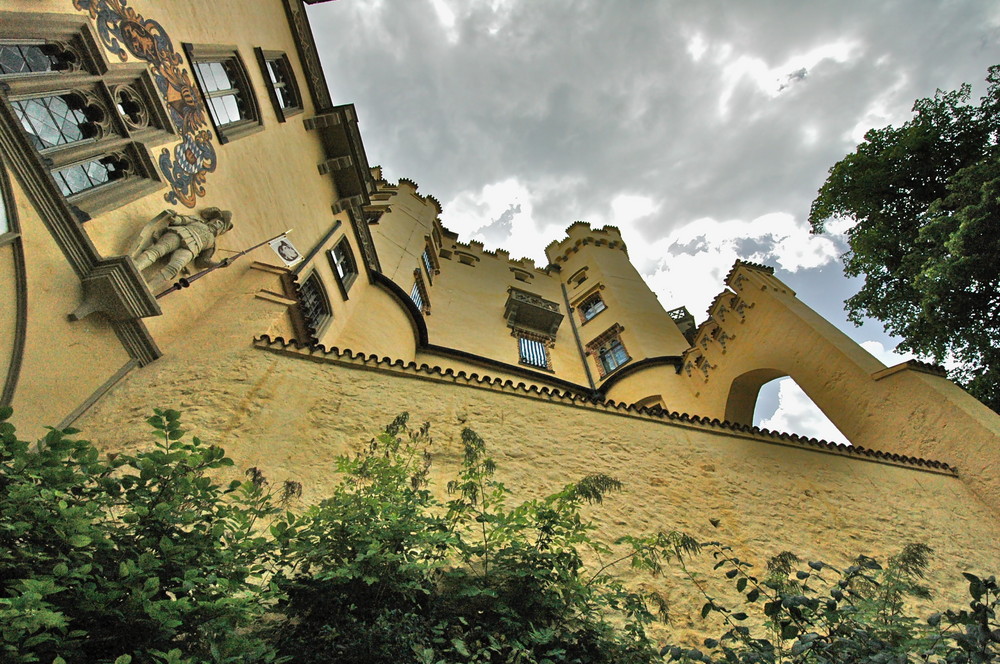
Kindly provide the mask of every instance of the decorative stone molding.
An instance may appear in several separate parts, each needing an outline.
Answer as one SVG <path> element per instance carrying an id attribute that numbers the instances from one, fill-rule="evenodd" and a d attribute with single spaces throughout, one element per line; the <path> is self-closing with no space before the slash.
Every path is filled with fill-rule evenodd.
<path id="1" fill-rule="evenodd" d="M 535 294 L 512 287 L 508 291 L 508 297 L 504 311 L 504 316 L 509 327 L 534 331 L 544 335 L 555 336 L 563 318 L 557 303 L 545 299 Z"/>
<path id="2" fill-rule="evenodd" d="M 451 369 L 365 354 L 335 347 L 328 349 L 320 345 L 304 345 L 297 342 L 263 335 L 254 339 L 254 347 L 259 350 L 316 362 L 325 362 L 359 370 L 386 372 L 400 377 L 449 383 L 464 387 L 508 393 L 515 396 L 599 411 L 620 416 L 640 418 L 660 422 L 666 426 L 715 431 L 723 430 L 732 435 L 764 444 L 775 444 L 862 461 L 879 463 L 957 477 L 956 469 L 944 462 L 883 452 L 859 446 L 852 446 L 710 418 L 657 408 L 643 407 L 595 398 L 591 395 L 477 373 Z"/>
<path id="3" fill-rule="evenodd" d="M 324 77 L 315 41 L 308 20 L 302 0 L 284 0 L 287 17 L 293 34 L 301 64 L 306 76 L 306 81 L 317 113 L 325 111 L 332 107 L 331 96 Z"/>
<path id="4" fill-rule="evenodd" d="M 145 282 L 129 256 L 116 256 L 101 260 L 92 271 L 81 279 L 84 292 L 83 302 L 68 316 L 70 320 L 76 321 L 96 312 L 102 313 L 111 320 L 122 321 L 153 316 L 162 314 L 155 298 L 145 286 Z"/>

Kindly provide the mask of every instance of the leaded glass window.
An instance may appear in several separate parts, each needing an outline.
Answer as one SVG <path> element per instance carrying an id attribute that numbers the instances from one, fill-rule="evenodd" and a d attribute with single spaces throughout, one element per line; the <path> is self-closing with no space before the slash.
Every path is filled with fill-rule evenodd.
<path id="1" fill-rule="evenodd" d="M 118 179 L 125 175 L 122 163 L 112 157 L 104 157 L 53 171 L 56 182 L 65 196 L 71 196 L 89 190 Z"/>
<path id="2" fill-rule="evenodd" d="M 0 72 L 5 96 L 23 132 L 18 140 L 23 149 L 34 148 L 53 177 L 55 186 L 66 196 L 70 196 L 81 221 L 163 187 L 144 141 L 160 141 L 167 133 L 168 113 L 156 100 L 160 93 L 146 68 L 140 73 L 133 63 L 109 63 L 101 56 L 99 35 L 79 17 L 21 12 L 0 12 Z M 120 110 L 125 123 L 116 121 Z"/>
<path id="3" fill-rule="evenodd" d="M 20 43 L 0 42 L 0 77 L 33 74 L 48 73 L 63 68 L 58 57 L 53 54 L 53 49 L 42 42 L 36 43 Z"/>
<path id="4" fill-rule="evenodd" d="M 38 97 L 11 101 L 11 104 L 25 130 L 29 135 L 36 149 L 41 151 L 66 145 L 92 138 L 96 135 L 96 128 L 83 113 L 81 100 L 76 95 L 65 95 Z"/>
<path id="5" fill-rule="evenodd" d="M 622 365 L 630 359 L 628 354 L 620 339 L 614 339 L 599 350 L 599 355 L 600 361 L 605 373 L 610 373 Z"/>
<path id="6" fill-rule="evenodd" d="M 583 323 L 588 321 L 604 310 L 606 306 L 599 293 L 595 293 L 581 302 L 578 306 Z"/>

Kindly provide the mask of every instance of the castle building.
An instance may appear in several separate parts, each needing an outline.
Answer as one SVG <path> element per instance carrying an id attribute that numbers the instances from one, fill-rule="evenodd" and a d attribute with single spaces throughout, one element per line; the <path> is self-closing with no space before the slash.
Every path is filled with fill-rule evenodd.
<path id="1" fill-rule="evenodd" d="M 925 541 L 938 552 L 931 580 L 947 596 L 961 595 L 958 571 L 1000 569 L 1000 418 L 946 379 L 939 369 L 913 361 L 887 368 L 802 302 L 765 266 L 737 261 L 701 324 L 683 308 L 666 311 L 632 265 L 619 230 L 576 221 L 547 248 L 545 266 L 460 239 L 440 223 L 441 205 L 410 180 L 388 182 L 368 163 L 359 127 L 365 111 L 333 98 L 322 72 L 302 0 L 258 0 L 250 13 L 242 0 L 11 0 L 0 13 L 0 380 L 0 404 L 15 407 L 14 422 L 25 436 L 73 424 L 107 449 L 147 444 L 144 418 L 154 406 L 180 408 L 188 428 L 225 447 L 240 465 L 303 481 L 308 499 L 319 499 L 332 481 L 330 461 L 403 410 L 433 424 L 443 469 L 456 462 L 460 428 L 471 425 L 487 438 L 510 487 L 525 497 L 549 491 L 592 471 L 626 479 L 626 493 L 598 517 L 606 534 L 676 527 L 700 535 L 711 516 L 721 519 L 725 537 L 752 558 L 787 549 L 834 558 L 890 553 L 909 541 Z M 791 375 L 853 444 L 845 446 L 752 427 L 752 414 L 761 385 Z"/>

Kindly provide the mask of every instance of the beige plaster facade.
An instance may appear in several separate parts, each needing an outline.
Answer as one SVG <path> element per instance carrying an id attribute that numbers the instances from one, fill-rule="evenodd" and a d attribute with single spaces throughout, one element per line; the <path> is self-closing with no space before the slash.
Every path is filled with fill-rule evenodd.
<path id="1" fill-rule="evenodd" d="M 54 59 L 51 69 L 0 77 L 0 182 L 5 210 L 0 231 L 0 368 L 2 404 L 15 407 L 15 423 L 27 435 L 72 422 L 109 450 L 146 444 L 144 418 L 154 406 L 181 408 L 188 428 L 226 447 L 241 467 L 260 466 L 272 477 L 302 480 L 307 500 L 319 499 L 332 481 L 332 460 L 403 411 L 434 424 L 438 474 L 455 468 L 460 428 L 471 425 L 487 438 L 508 484 L 523 498 L 550 491 L 593 471 L 626 478 L 626 493 L 594 513 L 606 535 L 673 527 L 730 541 L 749 559 L 787 549 L 839 563 L 859 553 L 887 554 L 909 541 L 924 541 L 937 550 L 931 580 L 948 598 L 960 595 L 959 571 L 995 572 L 1000 566 L 1000 418 L 924 364 L 886 367 L 812 311 L 766 267 L 738 262 L 702 324 L 689 330 L 681 311 L 666 312 L 632 265 L 618 229 L 575 222 L 546 249 L 547 266 L 462 241 L 440 224 L 441 205 L 408 180 L 391 183 L 367 163 L 355 107 L 330 98 L 300 0 L 261 0 L 249 14 L 242 0 L 108 2 L 110 32 L 98 31 L 87 0 L 8 1 L 0 13 L 0 39 Z M 234 257 L 231 265 L 201 274 L 194 268 L 174 292 L 153 292 L 127 255 L 150 221 L 166 208 L 188 216 L 212 206 L 233 211 L 234 229 L 218 238 L 215 258 Z M 791 375 L 855 445 L 850 447 L 755 429 L 750 420 L 761 384 Z M 114 116 L 96 129 L 98 137 L 38 151 L 18 111 L 35 98 L 83 99 Z M 201 101 L 213 92 L 197 85 L 192 57 L 234 68 L 241 118 L 222 124 Z M 132 159 L 122 178 L 67 195 L 54 179 L 64 165 L 122 154 Z M 115 116 L 123 79 L 139 87 L 145 75 L 162 94 L 146 94 L 145 122 Z M 244 251 L 287 230 L 305 260 L 288 267 L 266 246 Z M 255 60 L 258 48 L 262 58 L 285 58 L 279 86 Z M 681 604 L 694 602 L 692 589 L 672 578 L 665 588 Z M 294 104 L 281 106 L 270 96 L 291 83 L 299 90 Z M 722 519 L 722 532 L 707 531 L 709 517 Z"/>

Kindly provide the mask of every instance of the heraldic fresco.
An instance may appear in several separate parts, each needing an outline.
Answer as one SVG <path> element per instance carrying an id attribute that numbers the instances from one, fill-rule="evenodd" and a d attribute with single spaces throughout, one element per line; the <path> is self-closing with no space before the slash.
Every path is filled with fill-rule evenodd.
<path id="1" fill-rule="evenodd" d="M 166 104 L 170 116 L 183 141 L 172 149 L 164 148 L 158 158 L 159 167 L 173 189 L 163 196 L 171 204 L 181 204 L 190 208 L 195 207 L 197 197 L 205 195 L 206 174 L 216 169 L 216 154 L 202 99 L 187 70 L 183 68 L 184 59 L 174 48 L 170 38 L 157 21 L 146 19 L 127 4 L 128 0 L 72 0 L 76 9 L 88 12 L 103 44 L 124 63 L 130 55 L 149 64 L 156 84 Z"/>

